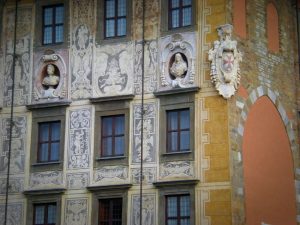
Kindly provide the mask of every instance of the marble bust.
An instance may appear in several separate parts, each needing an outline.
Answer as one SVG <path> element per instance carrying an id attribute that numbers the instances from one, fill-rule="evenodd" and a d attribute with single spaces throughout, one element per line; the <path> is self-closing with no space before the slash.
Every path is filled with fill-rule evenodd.
<path id="1" fill-rule="evenodd" d="M 44 97 L 50 98 L 53 97 L 57 97 L 54 93 L 55 89 L 55 85 L 56 86 L 59 84 L 60 78 L 59 76 L 55 74 L 55 69 L 54 65 L 48 63 L 46 72 L 47 74 L 42 81 L 42 84 L 49 89 L 45 90 Z"/>
<path id="2" fill-rule="evenodd" d="M 170 73 L 176 78 L 174 79 L 181 78 L 186 73 L 187 69 L 187 64 L 184 60 L 181 54 L 180 53 L 176 53 L 175 55 L 175 59 L 170 69 Z"/>

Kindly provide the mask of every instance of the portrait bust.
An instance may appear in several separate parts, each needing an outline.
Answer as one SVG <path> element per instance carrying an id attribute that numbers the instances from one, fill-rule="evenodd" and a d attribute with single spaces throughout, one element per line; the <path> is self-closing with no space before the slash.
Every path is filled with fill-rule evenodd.
<path id="1" fill-rule="evenodd" d="M 55 89 L 53 88 L 59 84 L 60 77 L 59 76 L 55 74 L 55 69 L 54 65 L 50 64 L 47 65 L 47 69 L 46 71 L 47 75 L 44 78 L 42 82 L 43 85 L 48 87 L 50 89 Z"/>
<path id="2" fill-rule="evenodd" d="M 188 68 L 187 69 L 187 64 L 184 60 L 180 52 L 175 54 L 175 59 L 170 69 L 170 74 L 172 75 L 176 78 L 182 78 L 182 77 L 186 72 Z"/>

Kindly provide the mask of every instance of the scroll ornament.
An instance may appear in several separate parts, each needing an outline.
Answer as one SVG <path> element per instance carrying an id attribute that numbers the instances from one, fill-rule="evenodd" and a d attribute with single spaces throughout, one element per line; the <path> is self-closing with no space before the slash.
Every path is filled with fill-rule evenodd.
<path id="1" fill-rule="evenodd" d="M 208 54 L 208 58 L 211 63 L 211 68 L 210 72 L 211 80 L 220 95 L 227 99 L 234 95 L 240 83 L 240 71 L 239 64 L 242 60 L 242 54 L 238 51 L 237 46 L 237 42 L 232 40 L 231 41 L 231 37 L 233 26 L 229 24 L 225 24 L 218 27 L 217 29 L 220 40 L 214 41 L 214 48 L 210 49 Z"/>

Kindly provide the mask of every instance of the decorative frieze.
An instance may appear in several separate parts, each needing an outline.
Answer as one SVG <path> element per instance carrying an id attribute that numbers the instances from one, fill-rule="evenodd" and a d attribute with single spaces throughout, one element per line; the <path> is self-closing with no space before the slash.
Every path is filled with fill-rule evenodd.
<path id="1" fill-rule="evenodd" d="M 155 194 L 143 194 L 142 201 L 142 224 L 145 225 L 152 225 L 156 224 L 155 217 L 156 219 L 156 209 L 155 211 L 156 201 Z M 140 196 L 138 195 L 132 195 L 132 199 L 131 222 L 132 225 L 139 225 L 140 223 Z"/>
<path id="2" fill-rule="evenodd" d="M 128 178 L 128 168 L 124 166 L 106 166 L 94 171 L 94 182 L 97 183 L 101 184 L 106 183 L 118 183 L 126 181 Z"/>
<path id="3" fill-rule="evenodd" d="M 9 182 L 9 194 L 21 194 L 24 189 L 24 178 L 14 177 L 10 177 Z M 7 181 L 6 177 L 4 178 L 0 178 L 0 195 L 5 195 L 6 193 L 6 187 Z"/>
<path id="4" fill-rule="evenodd" d="M 30 177 L 29 186 L 31 189 L 35 189 L 50 188 L 62 187 L 63 183 L 63 176 L 61 171 L 49 171 L 45 172 L 41 172 L 31 173 Z"/>
<path id="5" fill-rule="evenodd" d="M 84 198 L 80 199 L 66 199 L 65 216 L 65 225 L 87 225 L 88 223 L 88 199 Z"/>
<path id="6" fill-rule="evenodd" d="M 153 167 L 153 168 L 144 167 L 143 170 L 143 182 L 147 184 L 151 184 L 156 181 L 156 176 L 157 178 L 156 172 L 156 168 Z M 135 168 L 131 170 L 132 183 L 137 185 L 140 184 L 140 170 L 139 168 Z"/>
<path id="7" fill-rule="evenodd" d="M 9 225 L 23 225 L 24 223 L 24 219 L 23 221 L 24 215 L 24 204 L 22 203 L 9 203 L 7 206 L 7 221 Z M 4 204 L 0 204 L 0 220 L 1 222 L 4 221 L 5 206 Z"/>
<path id="8" fill-rule="evenodd" d="M 194 177 L 194 167 L 191 161 L 177 161 L 175 162 L 168 162 L 161 164 L 160 169 L 160 178 L 167 178 L 186 177 Z"/>
<path id="9" fill-rule="evenodd" d="M 67 173 L 66 177 L 67 181 L 67 188 L 70 189 L 82 189 L 88 186 L 90 181 L 89 180 L 89 172 L 80 172 L 78 173 Z"/>

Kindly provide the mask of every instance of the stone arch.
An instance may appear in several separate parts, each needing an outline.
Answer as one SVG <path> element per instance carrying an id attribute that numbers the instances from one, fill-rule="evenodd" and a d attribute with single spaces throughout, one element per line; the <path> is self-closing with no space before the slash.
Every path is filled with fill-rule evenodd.
<path id="1" fill-rule="evenodd" d="M 279 26 L 278 13 L 274 3 L 270 2 L 267 5 L 267 10 L 266 8 L 267 14 L 267 22 L 266 20 L 267 28 L 267 35 L 268 45 L 268 49 L 273 52 L 278 52 L 279 50 Z"/>

